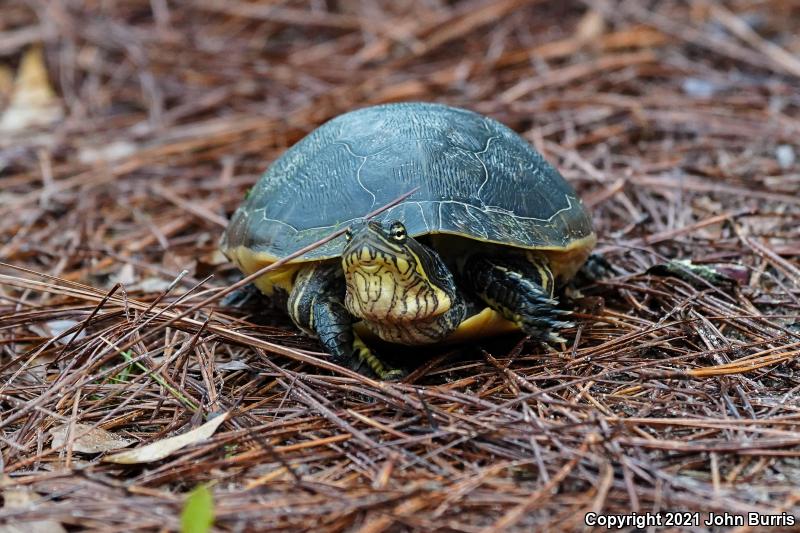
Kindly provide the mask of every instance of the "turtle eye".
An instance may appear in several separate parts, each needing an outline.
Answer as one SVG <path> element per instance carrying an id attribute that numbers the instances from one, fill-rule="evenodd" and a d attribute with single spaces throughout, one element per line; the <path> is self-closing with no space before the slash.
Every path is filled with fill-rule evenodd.
<path id="1" fill-rule="evenodd" d="M 391 226 L 389 231 L 392 239 L 401 243 L 405 242 L 407 237 L 406 230 L 403 224 L 399 222 L 394 222 Z"/>
<path id="2" fill-rule="evenodd" d="M 349 242 L 352 240 L 352 233 L 349 229 L 345 231 L 344 236 L 346 241 Z"/>

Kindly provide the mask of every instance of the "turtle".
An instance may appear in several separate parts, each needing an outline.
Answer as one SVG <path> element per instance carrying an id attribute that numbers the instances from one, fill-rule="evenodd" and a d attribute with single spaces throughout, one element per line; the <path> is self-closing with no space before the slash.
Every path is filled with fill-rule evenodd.
<path id="1" fill-rule="evenodd" d="M 558 331 L 569 325 L 554 292 L 573 277 L 586 260 L 597 240 L 589 214 L 574 190 L 550 163 L 513 130 L 493 119 L 469 110 L 435 103 L 411 102 L 376 105 L 351 111 L 327 121 L 283 153 L 263 174 L 233 215 L 221 241 L 221 251 L 247 275 L 346 228 L 344 235 L 307 251 L 253 281 L 258 290 L 283 306 L 298 329 L 317 339 L 338 364 L 386 379 L 398 378 L 403 372 L 391 367 L 367 345 L 370 338 L 411 346 L 462 341 L 517 330 L 545 343 L 563 341 Z M 363 217 L 410 191 L 414 193 L 369 220 Z"/>

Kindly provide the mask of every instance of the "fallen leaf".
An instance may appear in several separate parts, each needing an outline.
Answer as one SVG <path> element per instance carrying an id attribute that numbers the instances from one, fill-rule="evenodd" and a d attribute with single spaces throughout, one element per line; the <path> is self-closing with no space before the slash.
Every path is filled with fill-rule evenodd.
<path id="1" fill-rule="evenodd" d="M 0 131 L 12 132 L 25 130 L 32 127 L 49 125 L 59 120 L 64 115 L 59 101 L 49 82 L 42 49 L 37 46 L 29 49 L 25 54 L 19 67 L 12 94 L 10 104 L 5 110 L 0 120 Z"/>
<path id="2" fill-rule="evenodd" d="M 209 532 L 214 521 L 214 506 L 213 495 L 206 485 L 200 485 L 193 490 L 187 497 L 181 516 L 181 533 L 204 533 Z"/>
<path id="3" fill-rule="evenodd" d="M 227 412 L 210 420 L 198 427 L 183 434 L 165 439 L 128 451 L 105 457 L 104 461 L 120 464 L 130 464 L 154 462 L 164 458 L 184 447 L 203 441 L 211 437 L 217 429 L 228 417 Z"/>
<path id="4" fill-rule="evenodd" d="M 216 368 L 219 370 L 236 371 L 243 370 L 251 370 L 252 368 L 247 364 L 239 360 L 232 360 L 227 362 L 221 363 L 216 365 Z"/>
<path id="5" fill-rule="evenodd" d="M 77 423 L 72 425 L 72 434 L 74 437 L 72 445 L 73 451 L 83 453 L 100 453 L 127 447 L 135 441 L 123 438 L 109 431 L 86 424 Z M 49 430 L 52 437 L 51 447 L 54 449 L 60 448 L 66 444 L 69 428 L 69 424 L 64 424 Z"/>

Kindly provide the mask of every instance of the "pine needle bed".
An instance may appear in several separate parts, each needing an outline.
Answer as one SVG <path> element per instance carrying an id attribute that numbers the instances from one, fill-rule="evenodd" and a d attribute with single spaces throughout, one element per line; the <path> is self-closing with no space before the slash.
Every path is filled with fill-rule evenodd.
<path id="1" fill-rule="evenodd" d="M 372 2 L 198 2 L 80 0 L 31 6 L 0 1 L 0 110 L 12 105 L 13 85 L 4 83 L 30 49 L 41 45 L 58 115 L 47 125 L 0 132 L 0 488 L 0 524 L 109 531 L 179 530 L 187 494 L 205 483 L 213 496 L 216 528 L 222 531 L 514 531 L 582 529 L 588 512 L 609 515 L 679 511 L 699 513 L 700 527 L 676 524 L 673 530 L 701 530 L 708 513 L 725 516 L 800 514 L 800 378 L 800 146 L 800 7 L 787 0 L 718 3 L 613 1 L 596 3 L 499 0 Z M 240 278 L 216 247 L 228 217 L 270 161 L 320 123 L 355 107 L 400 100 L 435 100 L 489 114 L 524 135 L 576 186 L 593 214 L 601 253 L 615 268 L 615 276 L 580 287 L 568 345 L 547 348 L 517 336 L 432 351 L 402 383 L 381 383 L 337 368 L 279 312 L 255 313 L 220 306 L 219 293 Z M 223 415 L 210 434 L 149 462 L 109 462 L 111 455 L 186 433 Z M 658 274 L 650 268 L 677 259 L 724 267 L 737 281 L 723 286 Z"/>

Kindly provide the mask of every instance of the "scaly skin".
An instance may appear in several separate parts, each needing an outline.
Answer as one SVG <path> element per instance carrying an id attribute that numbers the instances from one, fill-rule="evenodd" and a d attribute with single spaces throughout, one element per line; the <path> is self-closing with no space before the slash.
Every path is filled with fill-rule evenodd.
<path id="1" fill-rule="evenodd" d="M 466 317 L 467 308 L 464 290 L 472 293 L 528 334 L 544 341 L 563 341 L 556 331 L 570 324 L 560 319 L 565 313 L 555 308 L 556 302 L 553 298 L 553 276 L 545 259 L 535 254 L 512 251 L 500 258 L 478 254 L 468 257 L 460 270 L 459 286 L 436 251 L 406 236 L 402 224 L 395 222 L 385 227 L 374 221 L 354 228 L 343 253 L 341 262 L 312 263 L 298 270 L 288 302 L 288 312 L 297 326 L 310 335 L 316 336 L 337 363 L 361 371 L 367 368 L 382 379 L 397 379 L 403 375 L 402 371 L 388 367 L 353 332 L 353 323 L 360 320 L 376 335 L 390 342 L 411 345 L 436 343 L 451 334 Z"/>
<path id="2" fill-rule="evenodd" d="M 354 319 L 345 307 L 343 302 L 345 286 L 341 269 L 337 263 L 311 263 L 298 271 L 294 286 L 287 303 L 289 314 L 297 327 L 311 336 L 317 337 L 327 352 L 332 355 L 336 363 L 360 372 L 365 372 L 364 366 L 383 379 L 392 379 L 403 376 L 397 370 L 385 367 L 354 332 L 352 326 Z"/>
<path id="3" fill-rule="evenodd" d="M 346 288 L 345 305 L 352 315 L 363 321 L 372 332 L 387 342 L 409 345 L 421 345 L 435 343 L 447 337 L 465 319 L 466 305 L 454 282 L 453 277 L 437 253 L 400 233 L 394 237 L 384 232 L 378 223 L 370 223 L 353 234 L 342 256 Z"/>
<path id="4" fill-rule="evenodd" d="M 565 341 L 555 331 L 572 325 L 561 318 L 567 313 L 556 308 L 557 302 L 552 296 L 553 287 L 553 278 L 545 259 L 529 255 L 527 262 L 513 256 L 495 258 L 482 255 L 473 255 L 467 259 L 462 270 L 466 284 L 489 306 L 517 325 L 525 333 L 543 341 L 556 342 Z"/>

